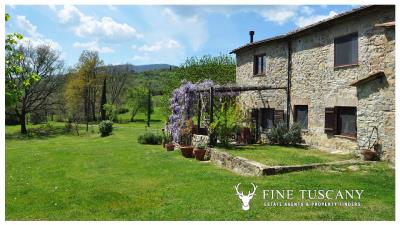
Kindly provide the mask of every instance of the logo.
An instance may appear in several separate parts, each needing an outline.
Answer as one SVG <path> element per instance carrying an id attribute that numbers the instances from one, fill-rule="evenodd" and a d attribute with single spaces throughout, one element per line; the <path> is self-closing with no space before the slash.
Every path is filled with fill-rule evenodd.
<path id="1" fill-rule="evenodd" d="M 236 191 L 236 195 L 238 196 L 242 203 L 242 209 L 246 211 L 250 209 L 250 208 L 249 204 L 251 199 L 252 199 L 255 194 L 257 187 L 257 186 L 252 183 L 251 183 L 253 187 L 253 191 L 251 192 L 249 191 L 247 195 L 244 195 L 242 191 L 241 193 L 239 190 L 239 187 L 241 183 L 240 183 L 235 186 L 234 187 Z"/>

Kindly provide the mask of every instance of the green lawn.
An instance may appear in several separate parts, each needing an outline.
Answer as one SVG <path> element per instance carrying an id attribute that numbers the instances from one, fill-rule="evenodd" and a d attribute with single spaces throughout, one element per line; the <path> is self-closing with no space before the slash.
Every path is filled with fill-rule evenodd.
<path id="1" fill-rule="evenodd" d="M 64 135 L 60 131 L 48 136 L 39 135 L 22 138 L 17 134 L 19 126 L 6 126 L 6 220 L 13 220 L 394 220 L 395 190 L 394 171 L 384 163 L 362 167 L 360 171 L 353 172 L 344 168 L 333 170 L 312 170 L 265 177 L 243 177 L 209 163 L 183 158 L 179 152 L 166 152 L 161 146 L 141 145 L 137 143 L 137 136 L 145 131 L 144 122 L 140 123 L 116 124 L 113 135 L 102 139 L 95 131 L 83 136 Z M 263 207 L 262 189 L 364 189 L 364 196 L 361 207 Z M 251 210 L 242 212 L 240 202 L 234 194 L 233 186 L 240 182 L 247 189 L 252 181 L 260 187 L 257 194 L 251 202 Z M 160 122 L 151 126 L 150 130 L 158 130 L 162 127 Z M 55 124 L 61 128 L 64 124 Z"/>
<path id="2" fill-rule="evenodd" d="M 233 155 L 238 156 L 244 157 L 252 160 L 260 162 L 266 165 L 270 165 L 274 166 L 279 165 L 295 165 L 315 163 L 321 163 L 354 159 L 354 156 L 347 154 L 333 154 L 317 150 L 317 149 L 298 147 L 284 147 L 280 146 L 260 145 L 255 145 L 253 146 L 244 146 L 222 149 Z"/>

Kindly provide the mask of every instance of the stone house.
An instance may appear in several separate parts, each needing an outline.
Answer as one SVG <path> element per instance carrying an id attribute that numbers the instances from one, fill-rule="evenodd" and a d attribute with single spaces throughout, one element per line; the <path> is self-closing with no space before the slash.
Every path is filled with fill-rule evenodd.
<path id="1" fill-rule="evenodd" d="M 393 162 L 395 146 L 395 5 L 371 5 L 358 8 L 283 35 L 253 42 L 254 31 L 250 31 L 250 42 L 231 51 L 236 54 L 236 81 L 238 85 L 268 85 L 272 87 L 286 87 L 286 89 L 242 92 L 239 97 L 240 106 L 252 117 L 260 136 L 280 120 L 286 121 L 288 125 L 297 122 L 302 126 L 306 143 L 327 150 L 357 153 L 376 142 L 383 153 L 383 158 Z"/>

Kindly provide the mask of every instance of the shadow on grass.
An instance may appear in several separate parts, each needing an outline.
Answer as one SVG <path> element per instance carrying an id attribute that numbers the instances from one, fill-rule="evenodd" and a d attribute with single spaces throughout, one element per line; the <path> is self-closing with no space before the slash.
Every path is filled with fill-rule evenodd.
<path id="1" fill-rule="evenodd" d="M 39 126 L 41 127 L 27 129 L 29 130 L 27 134 L 21 134 L 19 131 L 11 133 L 6 133 L 5 137 L 7 141 L 8 140 L 20 140 L 41 139 L 45 139 L 55 137 L 62 135 L 69 134 L 65 131 L 65 127 L 58 127 L 43 125 Z"/>

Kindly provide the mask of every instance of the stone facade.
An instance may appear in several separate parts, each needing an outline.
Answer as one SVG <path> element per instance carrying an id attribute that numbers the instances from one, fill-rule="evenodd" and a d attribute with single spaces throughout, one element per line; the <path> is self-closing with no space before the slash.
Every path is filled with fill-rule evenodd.
<path id="1" fill-rule="evenodd" d="M 378 24 L 395 20 L 395 12 L 394 7 L 381 7 L 377 6 L 355 17 L 325 26 L 312 32 L 304 33 L 300 35 L 293 35 L 289 39 L 278 39 L 249 48 L 245 48 L 236 52 L 237 66 L 236 82 L 241 85 L 255 85 L 255 84 L 287 87 L 288 51 L 288 43 L 290 43 L 291 53 L 290 82 L 290 122 L 293 122 L 293 111 L 295 105 L 308 105 L 308 130 L 303 134 L 307 143 L 325 149 L 339 151 L 358 152 L 365 144 L 371 133 L 373 127 L 377 127 L 380 143 L 384 152 L 384 158 L 394 160 L 395 79 L 395 29 L 374 26 Z M 329 135 L 325 133 L 325 108 L 330 107 L 357 107 L 357 138 L 353 139 L 336 135 Z M 260 92 L 250 92 L 241 94 L 239 101 L 243 109 L 262 108 L 272 108 L 286 111 L 286 103 L 287 99 L 285 90 L 269 90 Z M 358 65 L 334 68 L 334 38 L 355 32 L 358 32 Z M 253 75 L 253 62 L 256 54 L 266 54 L 266 74 L 258 77 Z M 382 71 L 385 75 L 384 80 L 372 80 L 364 84 L 355 86 L 351 84 L 367 77 L 377 71 Z"/>

